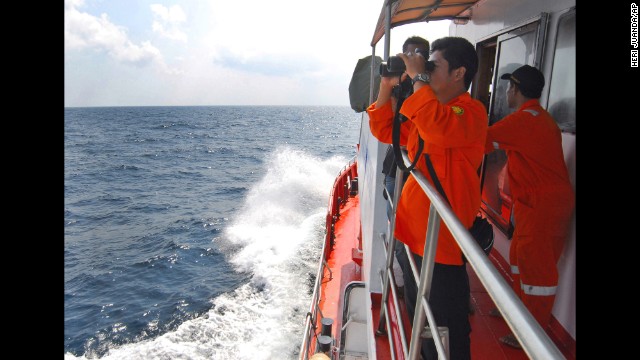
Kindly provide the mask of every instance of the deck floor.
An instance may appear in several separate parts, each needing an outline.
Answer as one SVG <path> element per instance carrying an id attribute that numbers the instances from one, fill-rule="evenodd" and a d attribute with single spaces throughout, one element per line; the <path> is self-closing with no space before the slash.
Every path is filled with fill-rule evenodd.
<path id="1" fill-rule="evenodd" d="M 467 265 L 470 281 L 471 295 L 474 311 L 469 317 L 472 330 L 471 335 L 471 352 L 473 360 L 492 360 L 505 359 L 512 360 L 529 359 L 523 350 L 511 348 L 499 342 L 500 337 L 509 333 L 510 329 L 502 318 L 491 316 L 488 312 L 496 306 L 493 301 L 471 267 Z M 389 343 L 387 337 L 376 337 L 376 343 L 377 359 L 384 360 L 391 359 L 389 351 Z M 575 349 L 559 342 L 551 333 L 550 336 L 568 360 L 575 360 Z M 372 294 L 373 314 L 373 319 L 379 319 L 379 315 L 381 299 L 381 294 Z M 404 302 L 399 299 L 406 334 L 410 337 L 411 332 Z M 497 263 L 498 259 L 492 258 Z"/>
<path id="2" fill-rule="evenodd" d="M 472 358 L 480 360 L 485 359 L 529 359 L 523 350 L 512 348 L 499 342 L 500 337 L 510 333 L 510 330 L 506 322 L 501 318 L 489 315 L 489 311 L 495 307 L 495 304 L 469 264 L 467 267 L 470 281 L 471 299 L 475 311 L 469 317 L 472 330 L 471 335 L 471 350 Z"/>
<path id="3" fill-rule="evenodd" d="M 334 250 L 328 260 L 328 264 L 333 270 L 332 279 L 323 284 L 323 294 L 321 302 L 321 307 L 325 315 L 332 314 L 336 320 L 333 325 L 333 333 L 338 335 L 341 325 L 342 302 L 340 298 L 341 292 L 337 289 L 343 289 L 345 285 L 351 281 L 360 280 L 361 275 L 359 266 L 350 261 L 351 250 L 358 247 L 357 237 L 359 233 L 359 197 L 351 198 L 341 210 L 341 216 L 336 225 L 336 242 Z M 482 360 L 507 359 L 511 360 L 528 359 L 526 353 L 522 350 L 511 348 L 499 342 L 500 337 L 509 333 L 510 329 L 503 319 L 489 315 L 489 311 L 496 306 L 472 268 L 468 264 L 467 269 L 469 274 L 472 303 L 475 311 L 469 315 L 472 330 L 471 335 L 471 351 L 473 360 Z M 550 336 L 567 359 L 575 360 L 575 341 L 571 340 L 566 344 L 561 343 L 551 330 L 547 330 Z M 386 336 L 376 336 L 376 346 L 377 358 L 382 360 L 391 359 L 388 340 Z M 381 294 L 371 294 L 374 334 L 378 323 L 381 299 Z M 491 254 L 490 258 L 507 282 L 511 281 L 510 277 L 503 271 L 508 268 L 504 260 Z M 404 301 L 399 299 L 406 335 L 410 339 L 411 330 L 405 307 Z"/>
<path id="4" fill-rule="evenodd" d="M 529 359 L 523 350 L 515 349 L 501 343 L 497 340 L 502 336 L 511 332 L 507 324 L 502 318 L 489 315 L 489 311 L 495 307 L 495 304 L 469 264 L 467 270 L 469 275 L 472 301 L 476 312 L 470 316 L 470 320 L 472 329 L 471 338 L 471 351 L 474 359 Z M 571 341 L 571 344 L 562 343 L 558 337 L 552 332 L 551 328 L 546 328 L 547 333 L 567 360 L 575 360 L 575 341 Z M 507 264 L 491 254 L 490 258 L 499 270 L 508 268 Z M 507 282 L 511 284 L 511 278 L 503 272 L 501 272 Z"/>

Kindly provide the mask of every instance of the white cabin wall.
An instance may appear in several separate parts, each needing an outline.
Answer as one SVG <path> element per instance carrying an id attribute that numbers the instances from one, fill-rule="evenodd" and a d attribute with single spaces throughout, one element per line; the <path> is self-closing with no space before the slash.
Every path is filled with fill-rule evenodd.
<path id="1" fill-rule="evenodd" d="M 494 230 L 494 244 L 492 252 L 498 252 L 500 256 L 508 262 L 509 256 L 509 252 L 511 240 L 507 238 L 505 234 L 498 230 Z"/>
<path id="2" fill-rule="evenodd" d="M 542 12 L 553 13 L 575 6 L 575 0 L 488 0 L 486 1 L 480 1 L 478 5 L 472 7 L 472 11 L 471 20 L 465 25 L 456 25 L 452 22 L 450 26 L 450 32 L 451 36 L 459 36 L 467 38 L 473 43 L 488 36 L 496 33 L 504 29 L 518 24 L 526 19 L 534 17 Z M 496 13 L 501 15 L 496 17 Z"/>
<path id="3" fill-rule="evenodd" d="M 374 293 L 382 293 L 382 287 L 379 277 L 380 270 L 385 268 L 386 263 L 384 252 L 384 244 L 379 235 L 387 231 L 388 222 L 386 212 L 386 201 L 382 195 L 383 184 L 382 163 L 386 152 L 387 146 L 376 139 L 370 132 L 368 114 L 364 111 L 362 117 L 360 140 L 360 148 L 358 154 L 358 182 L 360 198 L 363 256 L 363 279 L 369 287 L 368 291 Z M 376 188 L 371 191 L 371 187 Z"/>
<path id="4" fill-rule="evenodd" d="M 565 328 L 565 330 L 576 340 L 576 243 L 576 221 L 575 210 L 570 225 L 569 232 L 563 252 L 558 262 L 559 276 L 558 291 L 552 312 L 554 316 Z M 576 159 L 575 134 L 569 134 L 563 133 L 562 138 L 566 164 L 569 172 L 569 176 L 575 193 L 576 186 Z"/>

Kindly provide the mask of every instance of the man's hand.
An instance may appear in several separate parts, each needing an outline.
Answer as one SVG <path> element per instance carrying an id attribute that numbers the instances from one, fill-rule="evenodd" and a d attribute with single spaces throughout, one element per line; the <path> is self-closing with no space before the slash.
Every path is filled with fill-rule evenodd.
<path id="1" fill-rule="evenodd" d="M 404 61 L 406 69 L 405 74 L 409 76 L 412 80 L 418 73 L 425 73 L 425 65 L 426 59 L 419 52 L 418 54 L 414 53 L 399 53 L 396 55 Z"/>
<path id="2" fill-rule="evenodd" d="M 381 77 L 379 91 L 378 96 L 376 102 L 376 107 L 379 107 L 385 104 L 390 99 L 392 99 L 392 107 L 395 112 L 395 105 L 398 100 L 392 97 L 392 88 L 400 83 L 400 79 L 396 76 L 391 77 Z M 400 78 L 403 80 L 408 76 L 405 72 Z"/>

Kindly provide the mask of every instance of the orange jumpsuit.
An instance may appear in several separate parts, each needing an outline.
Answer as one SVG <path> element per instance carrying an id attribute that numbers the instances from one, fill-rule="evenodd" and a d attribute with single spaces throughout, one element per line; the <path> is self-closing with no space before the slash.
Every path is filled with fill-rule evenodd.
<path id="1" fill-rule="evenodd" d="M 563 249 L 574 207 L 575 196 L 569 177 L 563 154 L 561 133 L 556 123 L 549 113 L 541 107 L 537 99 L 533 99 L 526 102 L 515 112 L 489 127 L 486 142 L 486 151 L 490 152 L 497 148 L 504 149 L 508 159 L 507 169 L 510 188 L 514 204 L 515 228 L 509 254 L 514 290 L 538 322 L 545 329 L 549 322 L 558 283 L 557 263 Z"/>
<path id="2" fill-rule="evenodd" d="M 472 98 L 465 92 L 444 105 L 439 102 L 430 86 L 424 86 L 404 101 L 400 112 L 410 120 L 402 123 L 400 143 L 407 146 L 409 158 L 414 160 L 418 146 L 418 133 L 424 141 L 424 151 L 429 154 L 438 177 L 456 215 L 467 228 L 471 226 L 479 210 L 481 197 L 480 192 L 480 182 L 477 171 L 482 161 L 488 122 L 487 113 L 482 103 Z M 413 176 L 409 176 L 400 196 L 396 219 L 395 238 L 408 245 L 412 252 L 423 256 L 430 201 Z M 394 115 L 389 101 L 379 109 L 374 102 L 367 110 L 370 117 L 370 128 L 373 135 L 383 143 L 392 143 L 392 123 Z M 451 265 L 463 265 L 462 252 L 447 228 L 441 223 L 435 258 L 436 263 Z M 431 179 L 422 155 L 416 166 L 427 179 Z"/>

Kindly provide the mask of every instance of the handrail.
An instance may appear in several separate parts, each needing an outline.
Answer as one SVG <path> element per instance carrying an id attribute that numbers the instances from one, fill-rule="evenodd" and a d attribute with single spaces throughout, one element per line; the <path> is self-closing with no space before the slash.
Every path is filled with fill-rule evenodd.
<path id="1" fill-rule="evenodd" d="M 321 298 L 321 286 L 326 265 L 326 260 L 332 248 L 333 235 L 333 224 L 339 216 L 340 205 L 344 204 L 349 197 L 349 180 L 353 179 L 357 176 L 356 161 L 356 156 L 354 156 L 347 165 L 340 170 L 335 180 L 330 194 L 327 214 L 326 218 L 325 237 L 322 248 L 315 280 L 310 309 L 307 313 L 304 326 L 303 341 L 300 347 L 299 354 L 299 360 L 307 360 L 311 349 L 312 329 L 315 329 L 318 321 L 317 315 Z"/>
<path id="2" fill-rule="evenodd" d="M 424 293 L 428 295 L 430 288 L 430 279 L 422 279 L 426 275 L 430 275 L 431 271 L 425 269 L 432 269 L 435 256 L 435 249 L 440 217 L 460 247 L 464 255 L 500 311 L 505 320 L 529 357 L 533 359 L 566 359 L 563 355 L 496 269 L 464 225 L 460 221 L 449 205 L 419 170 L 413 169 L 412 174 L 431 202 L 429 222 L 420 278 L 419 294 Z M 422 328 L 424 317 L 421 312 L 416 311 L 414 318 L 414 326 L 417 318 L 419 325 L 418 329 Z M 413 331 L 411 344 L 419 345 L 414 342 L 419 341 L 420 332 Z M 410 346 L 410 359 L 417 359 L 418 353 L 412 350 L 413 346 Z M 404 148 L 402 152 L 405 164 L 411 163 Z M 426 307 L 426 301 L 424 297 L 421 303 L 426 313 L 431 313 Z M 385 278 L 391 273 L 388 260 Z M 389 248 L 393 249 L 393 243 L 395 239 L 391 236 Z M 393 251 L 387 251 L 387 257 L 394 257 Z M 388 279 L 384 279 L 382 283 L 389 284 Z M 386 287 L 382 293 L 388 293 Z M 395 222 L 395 205 L 393 220 Z"/>

